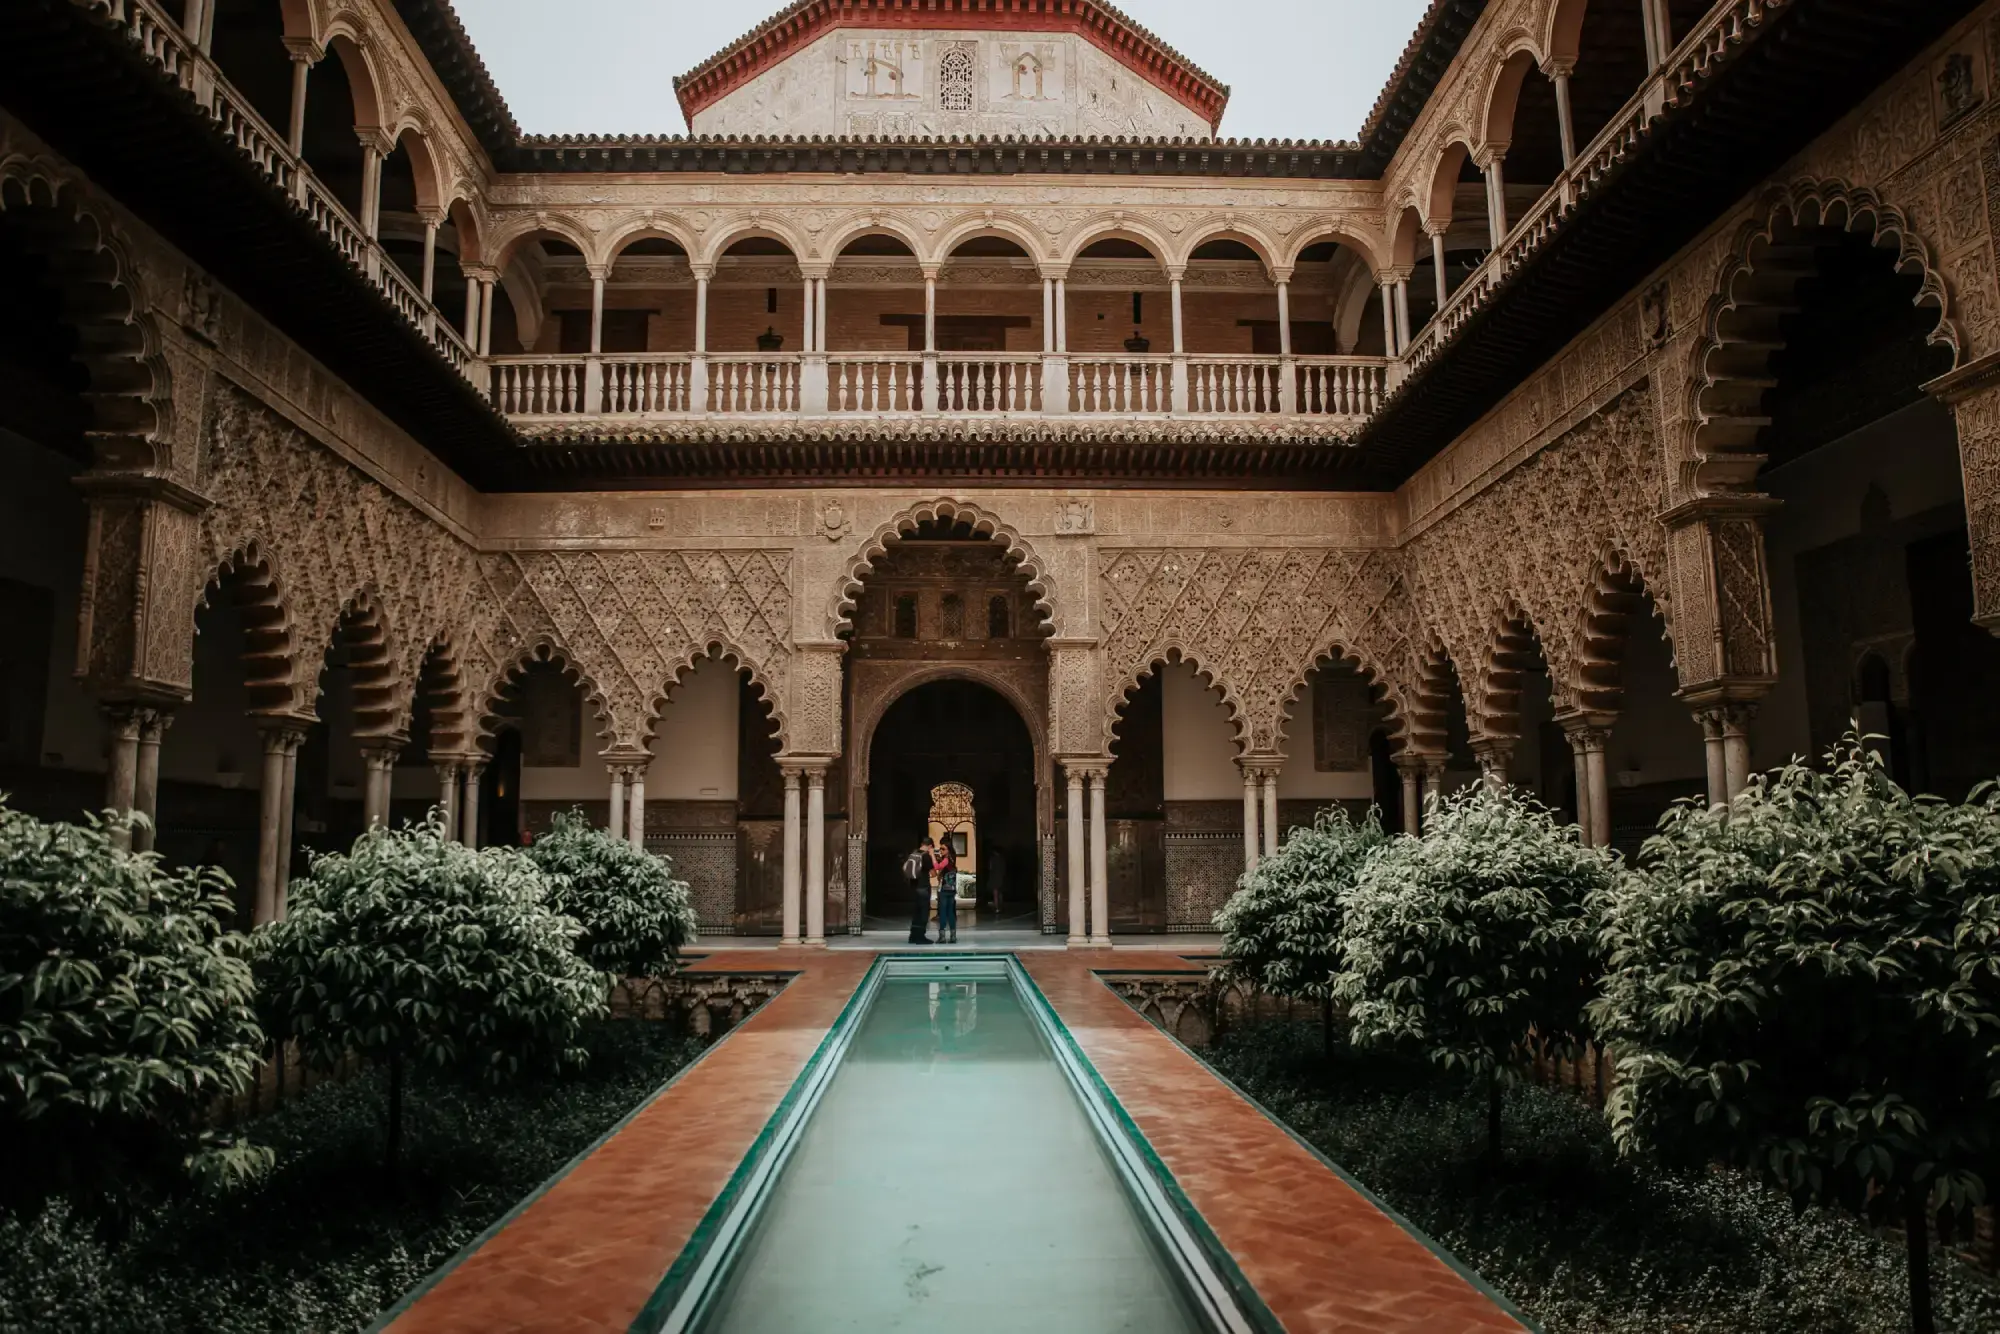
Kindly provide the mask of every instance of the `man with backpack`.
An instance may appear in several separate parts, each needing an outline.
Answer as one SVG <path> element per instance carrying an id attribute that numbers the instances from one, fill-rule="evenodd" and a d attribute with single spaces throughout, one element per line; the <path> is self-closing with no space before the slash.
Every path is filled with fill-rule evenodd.
<path id="1" fill-rule="evenodd" d="M 926 933 L 930 911 L 930 879 L 932 872 L 932 840 L 926 836 L 920 845 L 907 856 L 902 866 L 902 871 L 908 883 L 912 899 L 912 911 L 909 944 L 931 944 Z"/>

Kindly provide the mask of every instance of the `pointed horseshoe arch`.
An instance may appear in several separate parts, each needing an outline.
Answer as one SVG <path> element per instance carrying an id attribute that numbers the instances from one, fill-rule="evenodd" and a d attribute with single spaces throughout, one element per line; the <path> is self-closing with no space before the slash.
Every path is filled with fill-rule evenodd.
<path id="1" fill-rule="evenodd" d="M 837 637 L 852 630 L 852 616 L 865 579 L 892 543 L 913 532 L 925 521 L 965 522 L 977 535 L 1003 545 L 1008 557 L 1017 562 L 1035 599 L 1035 607 L 1046 625 L 1058 625 L 1058 593 L 1041 557 L 1018 531 L 977 505 L 947 497 L 913 504 L 876 530 L 849 560 L 833 594 L 827 618 L 829 637 Z"/>

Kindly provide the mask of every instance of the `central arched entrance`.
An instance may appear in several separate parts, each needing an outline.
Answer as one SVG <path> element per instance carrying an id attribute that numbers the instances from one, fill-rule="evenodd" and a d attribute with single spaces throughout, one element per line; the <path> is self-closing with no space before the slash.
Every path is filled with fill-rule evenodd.
<path id="1" fill-rule="evenodd" d="M 969 679 L 947 678 L 915 685 L 886 708 L 870 739 L 867 772 L 867 874 L 865 914 L 869 928 L 892 929 L 907 921 L 909 899 L 899 866 L 907 852 L 934 829 L 934 817 L 944 813 L 943 833 L 964 844 L 975 879 L 975 892 L 961 896 L 961 929 L 1038 927 L 1035 749 L 1027 724 L 1014 706 L 996 689 Z M 970 819 L 955 818 L 956 786 L 969 792 Z"/>

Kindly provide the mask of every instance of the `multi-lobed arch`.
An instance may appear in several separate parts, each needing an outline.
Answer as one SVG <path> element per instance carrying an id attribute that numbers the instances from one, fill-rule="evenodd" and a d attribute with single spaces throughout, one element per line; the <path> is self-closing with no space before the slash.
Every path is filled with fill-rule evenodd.
<path id="1" fill-rule="evenodd" d="M 1163 669 L 1184 665 L 1191 669 L 1197 680 L 1220 696 L 1240 757 L 1253 753 L 1252 725 L 1241 696 L 1195 652 L 1176 640 L 1162 641 L 1125 668 L 1115 684 L 1108 704 L 1105 731 L 1107 748 L 1111 745 L 1119 730 L 1125 707 L 1146 679 L 1158 675 Z"/>
<path id="2" fill-rule="evenodd" d="M 90 415 L 86 436 L 99 468 L 140 470 L 172 466 L 173 442 L 165 437 L 172 384 L 149 300 L 130 250 L 108 216 L 90 201 L 81 180 L 52 162 L 19 154 L 0 158 L 0 221 L 37 232 L 37 248 L 46 258 L 63 304 L 65 318 L 79 334 L 77 355 L 90 377 L 82 396 Z"/>
<path id="3" fill-rule="evenodd" d="M 271 560 L 253 541 L 231 551 L 202 584 L 197 604 L 210 606 L 219 596 L 228 595 L 237 615 L 242 640 L 241 659 L 246 700 L 250 714 L 270 716 L 300 713 L 296 675 L 296 651 L 290 609 Z"/>
<path id="4" fill-rule="evenodd" d="M 705 642 L 691 646 L 671 664 L 657 692 L 648 699 L 642 734 L 648 746 L 669 703 L 672 694 L 698 665 L 706 661 L 717 662 L 747 676 L 770 723 L 772 734 L 783 738 L 784 703 L 777 688 L 752 654 L 737 646 L 728 635 L 711 631 Z"/>
<path id="5" fill-rule="evenodd" d="M 1692 430 L 1686 481 L 1698 486 L 1749 486 L 1761 461 L 1762 397 L 1771 380 L 1771 357 L 1784 346 L 1781 321 L 1796 310 L 1797 288 L 1814 270 L 1786 253 L 1789 242 L 1818 227 L 1866 236 L 1875 247 L 1893 251 L 1896 271 L 1921 278 L 1915 304 L 1936 308 L 1938 319 L 1926 343 L 1949 348 L 1956 367 L 1962 350 L 1961 336 L 1952 318 L 1949 291 L 1926 246 L 1903 213 L 1867 188 L 1830 180 L 1803 179 L 1768 192 L 1736 233 L 1698 322 L 1699 331 L 1689 355 L 1687 418 Z"/>
<path id="6" fill-rule="evenodd" d="M 1042 558 L 1017 530 L 976 504 L 944 496 L 910 505 L 876 528 L 847 559 L 833 592 L 827 616 L 829 639 L 852 630 L 852 616 L 867 576 L 893 543 L 914 532 L 925 522 L 965 523 L 979 536 L 1002 545 L 1008 558 L 1018 564 L 1044 623 L 1060 628 L 1065 622 L 1060 598 Z"/>
<path id="7" fill-rule="evenodd" d="M 546 664 L 554 666 L 582 692 L 586 706 L 599 726 L 595 734 L 610 744 L 614 738 L 609 700 L 590 673 L 552 636 L 537 636 L 502 662 L 476 693 L 476 718 L 469 729 L 471 743 L 480 750 L 491 753 L 502 719 L 498 711 L 505 697 L 533 665 Z"/>
<path id="8" fill-rule="evenodd" d="M 1352 667 L 1368 685 L 1371 703 L 1382 710 L 1379 728 L 1387 737 L 1392 750 L 1403 750 L 1408 744 L 1406 701 L 1389 676 L 1368 661 L 1362 653 L 1331 641 L 1318 651 L 1281 700 L 1276 733 L 1278 748 L 1284 750 L 1288 742 L 1293 710 L 1310 680 L 1325 668 L 1339 664 Z"/>

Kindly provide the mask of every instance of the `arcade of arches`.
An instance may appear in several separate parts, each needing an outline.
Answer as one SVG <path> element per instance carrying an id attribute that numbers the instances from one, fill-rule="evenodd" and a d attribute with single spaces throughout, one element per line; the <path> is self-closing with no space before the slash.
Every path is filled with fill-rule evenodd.
<path id="1" fill-rule="evenodd" d="M 289 32 L 276 6 L 214 0 L 201 54 L 288 140 L 298 199 L 323 190 L 356 219 L 369 282 L 394 264 L 427 332 L 395 355 L 450 353 L 451 424 L 509 429 L 495 365 L 536 354 L 600 359 L 611 351 L 706 368 L 710 341 L 756 366 L 793 366 L 759 332 L 826 362 L 830 337 L 928 378 L 858 427 L 765 412 L 740 431 L 632 416 L 590 437 L 507 436 L 551 481 L 505 486 L 358 358 L 340 374 L 298 342 L 266 290 L 234 290 L 10 110 L 0 109 L 0 673 L 0 787 L 21 808 L 64 818 L 107 805 L 152 817 L 133 836 L 169 859 L 230 869 L 245 922 L 276 916 L 304 855 L 436 807 L 467 842 L 518 842 L 569 805 L 675 862 L 706 930 L 817 943 L 903 911 L 896 867 L 946 784 L 969 789 L 977 920 L 1103 946 L 1120 933 L 1203 931 L 1243 870 L 1326 804 L 1379 805 L 1392 828 L 1414 828 L 1426 794 L 1480 781 L 1515 783 L 1578 822 L 1590 842 L 1634 849 L 1670 801 L 1738 792 L 1748 776 L 1862 727 L 1909 786 L 1952 796 L 2000 770 L 2000 296 L 1992 255 L 2000 99 L 1984 92 L 2000 7 L 1982 4 L 1830 129 L 1712 218 L 1487 410 L 1386 471 L 1273 475 L 1268 459 L 1373 454 L 1369 432 L 1298 425 L 1301 359 L 1373 359 L 1397 411 L 1443 374 L 1472 304 L 1506 298 L 1494 266 L 1533 208 L 1560 231 L 1588 154 L 1666 57 L 1606 18 L 1558 24 L 1576 5 L 1497 3 L 1519 31 L 1476 30 L 1432 106 L 1373 178 L 1264 181 L 1291 204 L 1206 213 L 1205 184 L 1056 175 L 1012 216 L 978 193 L 1017 187 L 868 172 L 878 203 L 837 209 L 822 178 L 658 173 L 618 217 L 514 210 L 489 177 L 531 193 L 545 177 L 500 171 L 380 53 L 391 27 Z M 1286 383 L 1248 427 L 1187 411 L 1187 339 L 1280 366 Z M 1161 387 L 1125 420 L 1020 407 L 1075 356 L 1131 352 L 1099 385 Z M 934 423 L 941 365 L 976 354 L 1044 368 L 960 396 L 973 428 Z M 1710 8 L 1674 0 L 1653 23 L 1700 36 Z"/>

